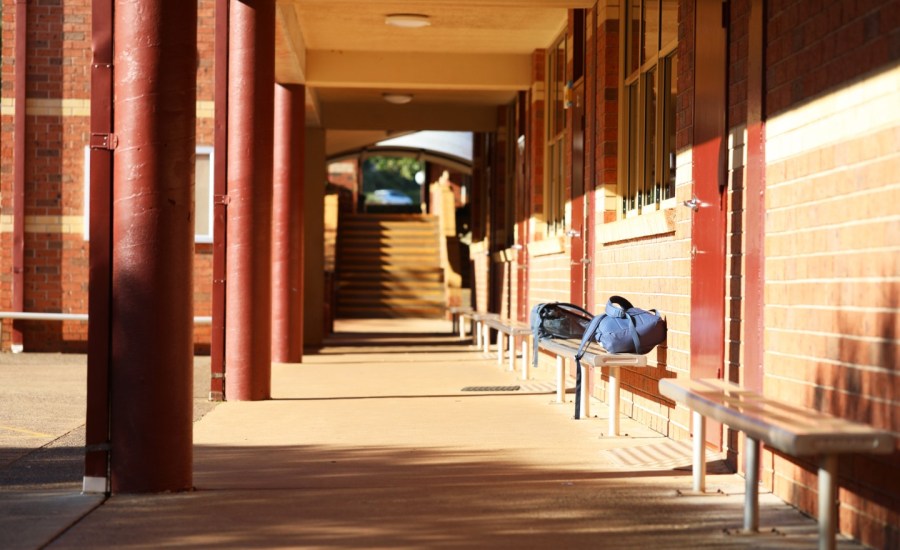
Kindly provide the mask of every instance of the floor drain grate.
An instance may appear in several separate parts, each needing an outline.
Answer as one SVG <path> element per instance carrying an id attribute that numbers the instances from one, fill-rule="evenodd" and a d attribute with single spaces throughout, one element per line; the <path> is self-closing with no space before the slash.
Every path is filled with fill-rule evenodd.
<path id="1" fill-rule="evenodd" d="M 487 392 L 501 392 L 518 391 L 520 388 L 520 386 L 516 385 L 514 386 L 469 386 L 465 387 L 460 391 Z"/>

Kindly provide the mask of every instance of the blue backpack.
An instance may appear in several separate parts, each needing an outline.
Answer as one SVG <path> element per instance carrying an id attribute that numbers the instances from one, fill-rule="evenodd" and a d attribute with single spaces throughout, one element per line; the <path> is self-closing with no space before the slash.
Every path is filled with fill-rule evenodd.
<path id="1" fill-rule="evenodd" d="M 553 302 L 536 304 L 530 312 L 530 323 L 533 339 L 533 349 L 532 358 L 534 367 L 538 367 L 538 347 L 539 339 L 543 337 L 571 339 L 572 338 L 582 338 L 586 329 L 590 324 L 593 318 L 592 314 L 579 306 L 568 303 Z"/>

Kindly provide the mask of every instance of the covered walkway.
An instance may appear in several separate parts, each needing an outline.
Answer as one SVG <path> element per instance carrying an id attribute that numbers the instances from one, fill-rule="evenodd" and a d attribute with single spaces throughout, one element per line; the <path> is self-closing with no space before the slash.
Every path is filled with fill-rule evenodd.
<path id="1" fill-rule="evenodd" d="M 623 437 L 605 438 L 605 407 L 595 407 L 601 418 L 573 421 L 571 404 L 553 405 L 551 373 L 539 368 L 536 379 L 524 383 L 451 335 L 448 321 L 358 320 L 337 322 L 337 333 L 320 352 L 305 356 L 303 364 L 274 365 L 271 401 L 206 403 L 202 384 L 195 388 L 194 493 L 102 497 L 80 495 L 83 430 L 84 356 L 0 355 L 0 408 L 2 443 L 0 469 L 0 547 L 5 548 L 123 548 L 197 547 L 416 548 L 807 548 L 816 546 L 815 522 L 767 493 L 761 497 L 761 535 L 728 534 L 741 526 L 744 481 L 712 462 L 708 495 L 690 495 L 689 444 L 670 440 L 629 419 L 623 419 Z M 466 386 L 521 386 L 516 392 L 461 391 Z M 200 381 L 209 359 L 197 358 Z M 858 547 L 842 539 L 841 548 Z"/>

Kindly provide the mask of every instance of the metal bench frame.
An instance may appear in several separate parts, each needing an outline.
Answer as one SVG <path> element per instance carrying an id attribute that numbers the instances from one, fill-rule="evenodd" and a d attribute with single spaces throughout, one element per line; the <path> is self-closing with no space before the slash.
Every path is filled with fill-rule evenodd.
<path id="1" fill-rule="evenodd" d="M 457 306 L 448 308 L 451 315 L 452 327 L 451 331 L 455 334 L 458 332 L 461 339 L 466 339 L 466 334 L 464 325 L 462 322 L 462 315 L 466 313 L 472 312 L 472 308 L 467 306 Z"/>
<path id="2" fill-rule="evenodd" d="M 459 312 L 460 337 L 464 339 L 467 338 L 465 321 L 468 320 L 472 323 L 472 333 L 476 348 L 483 348 L 486 353 L 488 351 L 487 347 L 489 342 L 489 329 L 484 321 L 494 318 L 499 318 L 499 315 L 495 313 L 481 312 L 469 310 Z"/>
<path id="3" fill-rule="evenodd" d="M 692 413 L 693 433 L 693 491 L 705 492 L 706 465 L 705 460 L 706 416 L 745 433 L 745 482 L 744 531 L 757 532 L 759 527 L 759 512 L 758 497 L 760 442 L 792 456 L 819 456 L 818 483 L 818 509 L 819 549 L 834 550 L 837 519 L 836 501 L 838 456 L 842 453 L 867 453 L 888 454 L 893 452 L 895 444 L 892 434 L 855 422 L 770 399 L 733 383 L 717 379 L 662 379 L 659 383 L 660 394 L 691 408 Z"/>
<path id="4" fill-rule="evenodd" d="M 609 421 L 608 435 L 618 436 L 620 431 L 619 399 L 620 395 L 620 367 L 648 367 L 646 355 L 632 354 L 611 354 L 595 343 L 591 343 L 587 347 L 581 361 L 581 412 L 580 417 L 587 418 L 590 414 L 590 374 L 593 368 L 607 368 L 609 380 L 608 395 Z M 573 359 L 580 346 L 580 340 L 540 338 L 539 347 L 556 355 L 556 403 L 565 403 L 565 367 L 564 363 L 566 356 Z"/>
<path id="5" fill-rule="evenodd" d="M 523 362 L 523 366 L 521 376 L 523 380 L 528 380 L 528 349 L 531 333 L 531 328 L 526 324 L 512 319 L 490 318 L 485 321 L 486 326 L 494 329 L 498 331 L 497 344 L 497 363 L 499 367 L 503 364 L 504 354 L 504 340 L 503 335 L 506 335 L 508 355 L 508 370 L 515 373 L 516 367 L 516 338 L 521 338 L 521 350 Z M 487 344 L 484 352 L 488 351 Z"/>

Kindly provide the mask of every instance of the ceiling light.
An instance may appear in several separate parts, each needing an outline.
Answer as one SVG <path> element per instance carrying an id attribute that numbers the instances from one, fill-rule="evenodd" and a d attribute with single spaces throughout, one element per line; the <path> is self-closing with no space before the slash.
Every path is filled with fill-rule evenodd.
<path id="1" fill-rule="evenodd" d="M 397 14 L 389 14 L 386 16 L 385 23 L 387 25 L 404 28 L 420 28 L 432 25 L 427 15 L 408 13 L 410 14 L 399 13 Z"/>
<path id="2" fill-rule="evenodd" d="M 406 104 L 412 101 L 414 95 L 405 93 L 383 93 L 382 96 L 384 100 L 390 103 L 395 104 Z"/>

